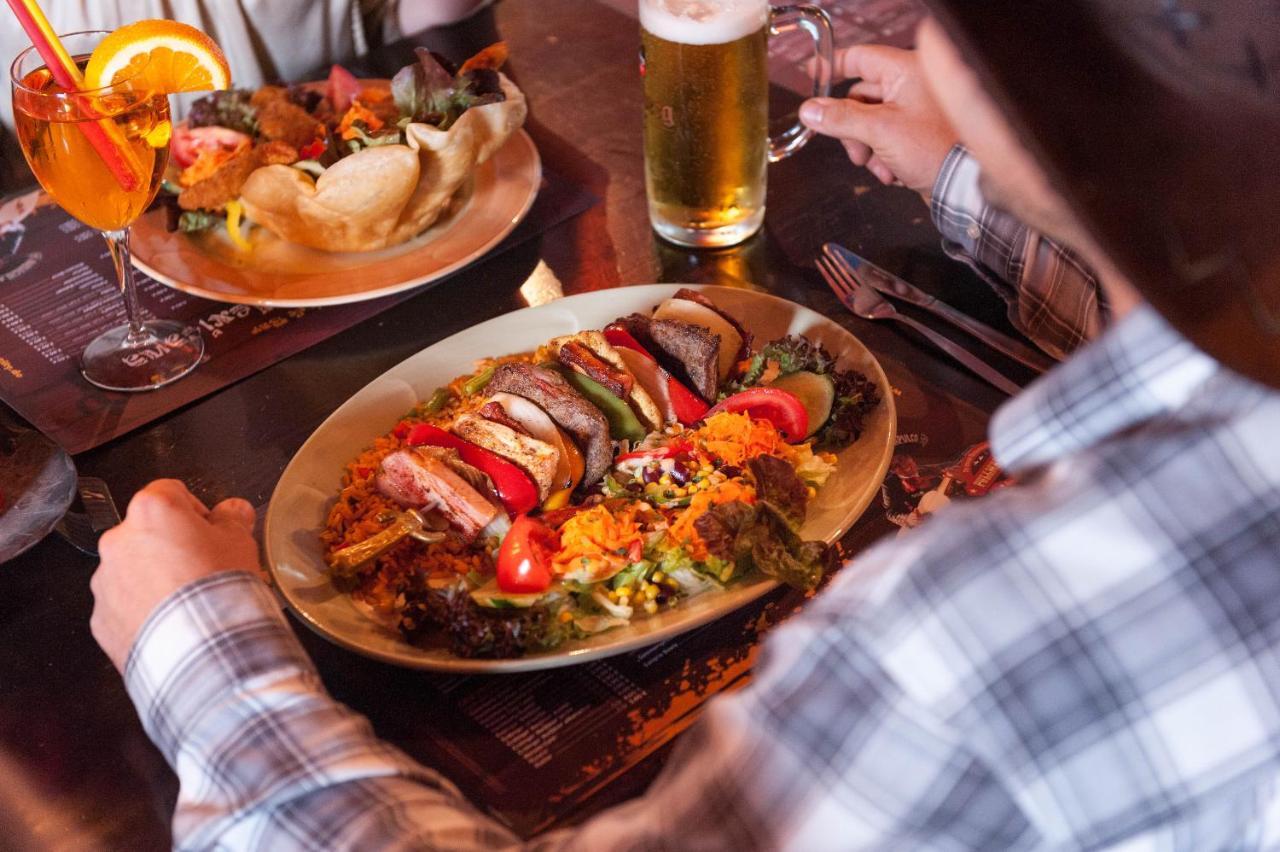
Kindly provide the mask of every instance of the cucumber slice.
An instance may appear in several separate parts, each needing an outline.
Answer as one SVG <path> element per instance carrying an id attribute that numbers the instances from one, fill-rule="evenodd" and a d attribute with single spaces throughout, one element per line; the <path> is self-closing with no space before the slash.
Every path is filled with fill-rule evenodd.
<path id="1" fill-rule="evenodd" d="M 772 382 L 770 386 L 790 393 L 798 398 L 808 414 L 808 432 L 804 437 L 810 437 L 822 428 L 830 416 L 835 397 L 835 386 L 832 377 L 808 371 L 798 371 L 780 377 Z"/>

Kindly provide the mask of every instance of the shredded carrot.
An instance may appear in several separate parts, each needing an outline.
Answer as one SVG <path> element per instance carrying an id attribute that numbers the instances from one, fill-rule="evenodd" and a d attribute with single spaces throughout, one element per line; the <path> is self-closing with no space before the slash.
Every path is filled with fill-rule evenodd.
<path id="1" fill-rule="evenodd" d="M 790 461 L 795 452 L 771 423 L 762 419 L 754 419 L 745 413 L 721 412 L 707 419 L 704 425 L 695 432 L 696 440 L 704 451 L 728 465 L 740 466 L 750 459 L 762 455 L 775 455 Z"/>
<path id="2" fill-rule="evenodd" d="M 643 541 L 643 533 L 636 516 L 640 504 L 633 504 L 624 508 L 611 511 L 603 505 L 598 505 L 574 515 L 560 529 L 560 549 L 553 558 L 553 572 L 558 575 L 586 573 L 589 577 L 604 577 L 624 566 L 629 560 L 627 554 L 635 543 Z"/>
<path id="3" fill-rule="evenodd" d="M 356 100 L 343 116 L 338 127 L 338 132 L 342 139 L 355 139 L 358 135 L 352 127 L 355 121 L 362 122 L 367 132 L 371 133 L 375 132 L 383 127 L 384 122 L 368 109 Z"/>
<path id="4" fill-rule="evenodd" d="M 705 544 L 697 533 L 695 522 L 714 505 L 738 501 L 750 504 L 756 502 L 756 492 L 753 486 L 737 478 L 731 478 L 710 489 L 696 493 L 690 504 L 676 519 L 669 528 L 669 535 L 673 541 L 685 546 L 691 557 L 698 560 L 706 560 L 709 556 Z"/>

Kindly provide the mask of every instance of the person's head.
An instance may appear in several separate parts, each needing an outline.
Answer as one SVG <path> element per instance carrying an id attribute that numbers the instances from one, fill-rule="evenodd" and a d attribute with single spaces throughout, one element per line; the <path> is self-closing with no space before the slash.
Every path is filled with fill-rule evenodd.
<path id="1" fill-rule="evenodd" d="M 1252 378 L 1280 387 L 1280 182 L 1280 6 L 1238 0 L 931 0 L 939 19 L 924 22 L 918 38 L 923 72 L 960 136 L 983 165 L 985 190 L 994 202 L 1080 250 L 1109 279 L 1124 278 L 1197 345 Z"/>

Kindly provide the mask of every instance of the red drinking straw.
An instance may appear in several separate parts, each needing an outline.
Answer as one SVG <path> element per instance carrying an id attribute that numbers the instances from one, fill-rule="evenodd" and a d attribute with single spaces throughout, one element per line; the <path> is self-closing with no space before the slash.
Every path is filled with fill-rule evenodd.
<path id="1" fill-rule="evenodd" d="M 54 32 L 43 12 L 34 0 L 7 0 L 8 4 L 58 85 L 69 92 L 83 90 L 84 82 L 80 70 Z M 141 179 L 123 147 L 123 139 L 113 124 L 105 119 L 94 122 L 75 122 L 102 160 L 125 191 L 133 191 L 139 187 Z"/>

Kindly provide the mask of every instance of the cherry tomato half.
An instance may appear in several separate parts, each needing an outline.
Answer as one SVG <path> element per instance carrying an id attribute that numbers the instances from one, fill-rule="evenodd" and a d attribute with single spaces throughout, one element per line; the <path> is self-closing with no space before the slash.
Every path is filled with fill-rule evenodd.
<path id="1" fill-rule="evenodd" d="M 768 387 L 749 388 L 731 396 L 716 405 L 707 413 L 709 417 L 721 412 L 745 413 L 754 418 L 766 420 L 773 424 L 787 442 L 801 441 L 808 431 L 808 414 L 800 400 L 794 395 L 784 390 Z"/>
<path id="2" fill-rule="evenodd" d="M 543 592 L 550 586 L 553 578 L 551 567 L 552 558 L 559 546 L 558 534 L 543 523 L 526 515 L 520 515 L 514 520 L 499 549 L 496 568 L 496 577 L 499 588 L 503 591 L 512 594 L 526 594 Z"/>

